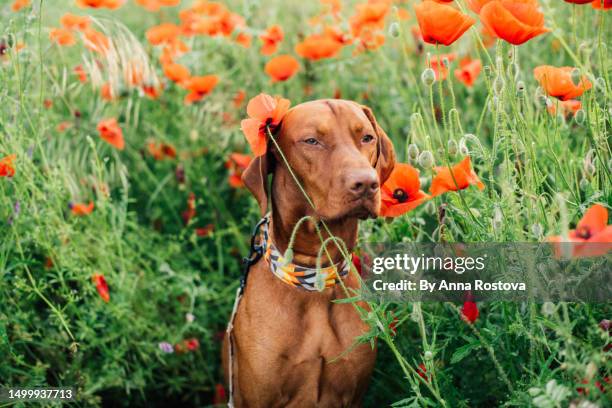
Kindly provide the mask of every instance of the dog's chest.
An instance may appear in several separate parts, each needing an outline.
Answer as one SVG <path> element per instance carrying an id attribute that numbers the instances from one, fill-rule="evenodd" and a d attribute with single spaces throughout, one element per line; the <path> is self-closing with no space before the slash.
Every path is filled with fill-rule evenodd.
<path id="1" fill-rule="evenodd" d="M 261 301 L 252 304 L 241 318 L 242 329 L 250 326 L 251 337 L 242 339 L 243 351 L 249 350 L 241 356 L 250 360 L 247 365 L 251 368 L 252 379 L 259 384 L 279 390 L 287 403 L 301 401 L 300 406 L 309 406 L 313 403 L 318 406 L 352 406 L 366 389 L 374 363 L 375 353 L 368 344 L 354 345 L 356 338 L 369 330 L 351 304 L 337 304 L 317 293 L 308 293 L 289 287 L 276 280 L 265 282 L 265 289 L 253 295 Z M 262 299 L 273 299 L 278 303 L 265 302 L 265 307 Z M 258 289 L 259 283 L 253 282 L 251 289 Z M 255 298 L 249 298 L 246 303 L 251 303 Z"/>

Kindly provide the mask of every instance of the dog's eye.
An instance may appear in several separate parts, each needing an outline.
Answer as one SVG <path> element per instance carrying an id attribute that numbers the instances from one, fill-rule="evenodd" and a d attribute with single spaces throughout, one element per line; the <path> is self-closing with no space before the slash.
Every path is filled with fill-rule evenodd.
<path id="1" fill-rule="evenodd" d="M 304 140 L 304 143 L 311 145 L 318 145 L 319 143 L 317 139 L 313 138 L 308 138 Z"/>
<path id="2" fill-rule="evenodd" d="M 374 136 L 368 134 L 362 137 L 362 143 L 368 143 L 374 140 Z"/>

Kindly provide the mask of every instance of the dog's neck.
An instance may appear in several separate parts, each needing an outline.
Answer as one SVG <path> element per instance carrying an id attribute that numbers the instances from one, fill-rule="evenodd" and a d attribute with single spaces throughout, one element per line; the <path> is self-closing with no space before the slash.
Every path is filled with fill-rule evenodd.
<path id="1" fill-rule="evenodd" d="M 274 244 L 282 254 L 288 247 L 294 227 L 299 220 L 307 215 L 317 217 L 293 179 L 290 174 L 280 170 L 273 177 L 271 198 L 272 202 L 271 223 L 271 233 Z M 293 244 L 294 262 L 300 265 L 309 266 L 315 266 L 322 242 L 313 222 L 307 221 L 301 224 Z M 358 219 L 353 217 L 347 217 L 337 221 L 326 221 L 325 223 L 333 236 L 343 241 L 349 251 L 353 249 L 357 240 Z M 335 264 L 342 260 L 341 251 L 331 239 L 326 245 L 327 251 Z M 330 236 L 325 228 L 320 224 L 319 228 L 324 241 Z M 331 264 L 324 251 L 321 265 L 325 266 Z M 282 196 L 278 193 L 282 190 Z"/>

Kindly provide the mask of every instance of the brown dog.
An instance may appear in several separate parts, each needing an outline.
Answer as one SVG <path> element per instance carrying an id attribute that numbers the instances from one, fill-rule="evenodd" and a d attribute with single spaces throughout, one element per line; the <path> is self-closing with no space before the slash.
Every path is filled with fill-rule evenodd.
<path id="1" fill-rule="evenodd" d="M 239 304 L 232 332 L 233 343 L 232 374 L 235 407 L 350 407 L 359 406 L 368 385 L 375 359 L 375 352 L 368 343 L 360 345 L 347 352 L 357 337 L 368 331 L 352 304 L 335 304 L 332 300 L 347 297 L 339 284 L 319 292 L 290 286 L 276 277 L 265 259 L 260 259 L 251 269 L 243 298 Z M 342 239 L 351 250 L 356 243 L 358 219 L 377 216 L 380 209 L 380 185 L 387 179 L 395 163 L 393 146 L 386 134 L 378 125 L 370 109 L 350 101 L 338 100 L 320 100 L 299 104 L 287 113 L 275 137 L 288 162 L 313 202 L 315 210 L 310 207 L 273 144 L 269 142 L 268 153 L 255 159 L 242 176 L 245 184 L 258 200 L 263 215 L 267 212 L 269 197 L 272 204 L 270 227 L 271 239 L 280 252 L 285 252 L 297 221 L 306 214 L 325 221 L 334 236 Z M 293 263 L 314 267 L 321 243 L 312 223 L 303 223 L 295 242 Z M 225 337 L 223 356 L 224 372 L 228 375 L 228 336 Z M 343 279 L 347 287 L 358 287 L 359 280 L 351 273 Z M 335 263 L 343 257 L 333 243 L 327 246 Z M 267 189 L 268 173 L 273 174 L 271 193 Z"/>

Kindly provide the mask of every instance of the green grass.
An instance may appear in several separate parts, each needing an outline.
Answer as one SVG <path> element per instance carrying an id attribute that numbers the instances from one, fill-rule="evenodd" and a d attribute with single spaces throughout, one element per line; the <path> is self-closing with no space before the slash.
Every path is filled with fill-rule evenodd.
<path id="1" fill-rule="evenodd" d="M 486 189 L 446 194 L 391 222 L 373 220 L 361 223 L 360 237 L 364 242 L 435 241 L 460 242 L 537 242 L 573 227 L 591 203 L 612 203 L 610 131 L 612 125 L 611 34 L 610 14 L 557 1 L 541 1 L 551 32 L 516 48 L 500 41 L 487 51 L 479 45 L 478 29 L 471 29 L 452 50 L 471 51 L 486 66 L 473 89 L 467 89 L 450 74 L 447 80 L 428 86 L 421 81 L 425 57 L 414 54 L 409 22 L 401 21 L 400 37 L 388 36 L 382 49 L 353 56 L 350 46 L 337 58 L 312 63 L 301 60 L 302 70 L 287 82 L 272 84 L 262 70 L 267 58 L 259 55 L 257 39 L 249 50 L 223 38 L 197 37 L 190 41 L 192 51 L 181 60 L 197 75 L 219 74 L 220 85 L 198 105 L 184 106 L 184 91 L 169 83 L 159 100 L 150 100 L 129 89 L 117 102 L 104 102 L 90 83 L 80 84 L 71 69 L 93 57 L 79 45 L 63 49 L 49 43 L 48 31 L 65 11 L 85 14 L 70 1 L 34 1 L 34 6 L 13 14 L 5 2 L 0 5 L 0 40 L 27 45 L 18 54 L 13 46 L 0 61 L 0 158 L 15 153 L 16 176 L 0 179 L 0 386 L 76 386 L 80 405 L 161 405 L 171 402 L 197 406 L 211 404 L 215 384 L 221 382 L 219 333 L 225 329 L 240 274 L 240 257 L 246 255 L 250 230 L 258 218 L 258 208 L 246 190 L 230 188 L 224 164 L 230 152 L 248 150 L 237 121 L 247 114 L 231 104 L 234 93 L 244 88 L 249 98 L 260 92 L 284 95 L 295 105 L 306 100 L 332 97 L 335 90 L 371 107 L 394 144 L 400 160 L 406 163 L 408 144 L 433 153 L 437 165 L 459 162 L 454 143 L 468 150 Z M 373 326 L 369 338 L 379 337 L 379 357 L 365 406 L 447 406 L 451 407 L 530 406 L 568 406 L 571 400 L 588 399 L 602 408 L 611 402 L 610 386 L 604 394 L 593 383 L 610 376 L 609 337 L 597 324 L 611 315 L 610 304 L 561 303 L 552 305 L 494 302 L 479 304 L 480 318 L 472 327 L 461 320 L 455 304 L 376 304 L 367 319 Z M 581 97 L 584 114 L 566 118 L 550 115 L 531 70 L 541 64 L 579 67 L 595 85 Z M 280 53 L 291 53 L 299 35 L 313 31 L 305 22 L 320 9 L 316 2 L 232 2 L 231 7 L 257 32 L 276 22 L 286 31 Z M 177 9 L 148 14 L 131 2 L 118 11 L 94 11 L 104 26 L 110 17 L 124 24 L 143 45 L 161 78 L 157 52 L 144 41 L 145 29 L 164 20 L 176 21 Z M 100 119 L 117 116 L 126 137 L 126 150 L 119 152 L 100 139 L 95 128 Z M 175 160 L 155 161 L 145 150 L 149 138 L 174 144 L 180 156 Z M 184 354 L 163 354 L 158 342 L 176 343 L 191 336 L 200 340 L 200 350 Z M 91 281 L 93 273 L 105 275 L 112 300 L 104 304 Z M 71 217 L 68 203 L 95 201 L 95 210 L 87 217 Z M 190 191 L 197 197 L 196 216 L 186 227 L 181 219 Z M 415 370 L 423 362 L 433 377 L 427 385 Z M 194 229 L 213 223 L 214 233 L 198 238 Z M 388 329 L 392 312 L 399 322 L 395 337 Z M 449 52 L 445 47 L 425 47 L 432 55 Z M 413 162 L 427 181 L 433 172 Z M 66 120 L 73 126 L 64 133 L 56 126 Z M 342 16 L 353 14 L 352 2 L 346 2 Z M 176 180 L 178 166 L 184 169 L 184 183 Z M 222 120 L 225 111 L 235 119 L 231 124 Z M 588 396 L 576 392 L 580 385 L 589 389 Z M 304 86 L 312 86 L 312 94 L 304 95 Z M 385 29 L 396 19 L 392 11 Z M 437 218 L 443 205 L 445 220 Z M 45 98 L 54 104 L 45 109 Z"/>

